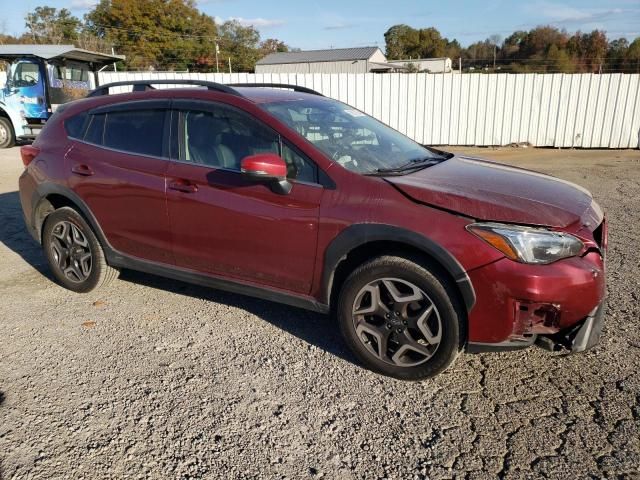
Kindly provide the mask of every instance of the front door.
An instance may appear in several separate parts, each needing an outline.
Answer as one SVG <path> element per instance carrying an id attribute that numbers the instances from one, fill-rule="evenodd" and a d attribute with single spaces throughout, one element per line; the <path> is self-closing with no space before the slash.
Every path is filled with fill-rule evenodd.
<path id="1" fill-rule="evenodd" d="M 320 199 L 324 189 L 315 182 L 317 173 L 315 165 L 288 146 L 282 145 L 278 134 L 237 109 L 219 104 L 208 104 L 208 107 L 181 108 L 179 128 L 181 150 L 180 161 L 171 163 L 167 172 L 167 193 L 169 216 L 173 237 L 173 248 L 176 264 L 187 269 L 305 294 L 310 292 L 315 263 Z M 268 151 L 281 154 L 290 165 L 290 173 L 294 186 L 289 195 L 274 194 L 269 185 L 251 183 L 240 173 L 240 162 L 245 156 Z"/>
<path id="2" fill-rule="evenodd" d="M 19 60 L 11 64 L 8 74 L 6 85 L 3 91 L 4 102 L 8 107 L 16 112 L 21 112 L 30 123 L 44 122 L 49 116 L 48 107 L 46 100 L 45 87 L 45 72 L 44 67 L 39 61 L 23 60 Z"/>

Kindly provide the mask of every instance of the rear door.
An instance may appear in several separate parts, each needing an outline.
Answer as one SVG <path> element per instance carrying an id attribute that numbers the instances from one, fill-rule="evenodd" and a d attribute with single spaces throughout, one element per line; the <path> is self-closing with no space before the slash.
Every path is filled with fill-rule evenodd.
<path id="1" fill-rule="evenodd" d="M 98 221 L 112 247 L 122 253 L 142 259 L 165 263 L 172 263 L 170 235 L 166 204 L 165 177 L 168 166 L 170 117 L 169 100 L 151 100 L 112 105 L 91 111 L 81 137 L 76 141 L 66 156 L 65 165 L 70 174 L 70 187 L 86 202 Z"/>
<path id="2" fill-rule="evenodd" d="M 244 112 L 223 104 L 182 101 L 175 100 L 174 106 L 179 112 L 180 161 L 172 162 L 167 173 L 167 195 L 176 264 L 184 268 L 301 293 L 310 292 L 315 262 L 320 202 L 324 188 L 317 183 L 317 170 L 314 164 L 290 146 L 281 143 L 279 135 Z M 244 157 L 261 152 L 281 153 L 289 165 L 290 178 L 294 184 L 290 195 L 280 195 L 271 191 L 269 186 L 250 182 L 240 173 L 240 162 Z"/>

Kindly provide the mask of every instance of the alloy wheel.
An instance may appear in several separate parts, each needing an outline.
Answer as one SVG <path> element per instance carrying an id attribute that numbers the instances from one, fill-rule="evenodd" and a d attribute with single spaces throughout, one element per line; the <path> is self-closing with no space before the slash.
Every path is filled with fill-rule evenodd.
<path id="1" fill-rule="evenodd" d="M 92 265 L 92 255 L 88 240 L 79 228 L 71 222 L 65 221 L 60 221 L 53 228 L 50 240 L 50 247 L 55 263 L 65 277 L 71 281 L 76 283 L 80 283 L 86 280 L 90 276 Z"/>
<path id="2" fill-rule="evenodd" d="M 437 307 L 424 291 L 410 282 L 396 278 L 381 278 L 367 284 L 356 295 L 353 306 L 352 315 L 357 336 L 369 352 L 380 360 L 395 366 L 412 367 L 426 362 L 434 355 L 442 338 L 442 323 Z"/>

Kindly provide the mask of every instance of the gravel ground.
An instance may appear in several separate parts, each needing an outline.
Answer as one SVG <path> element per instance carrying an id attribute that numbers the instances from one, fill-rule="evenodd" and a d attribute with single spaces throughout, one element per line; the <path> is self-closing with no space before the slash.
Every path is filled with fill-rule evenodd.
<path id="1" fill-rule="evenodd" d="M 359 367 L 346 349 L 332 320 L 314 313 L 127 271 L 106 290 L 80 296 L 51 283 L 42 254 L 23 228 L 16 182 L 21 169 L 17 148 L 0 153 L 0 478 L 433 478 L 640 478 L 640 322 L 639 318 L 640 156 L 639 151 L 588 151 L 463 149 L 477 154 L 555 174 L 590 188 L 610 218 L 609 301 L 603 342 L 591 352 L 577 356 L 559 357 L 538 349 L 502 354 L 462 355 L 451 369 L 432 381 L 407 383 L 379 376 Z"/>

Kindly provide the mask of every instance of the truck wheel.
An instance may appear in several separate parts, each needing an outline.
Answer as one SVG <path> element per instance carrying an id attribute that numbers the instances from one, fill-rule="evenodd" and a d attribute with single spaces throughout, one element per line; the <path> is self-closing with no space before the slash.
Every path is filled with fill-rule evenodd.
<path id="1" fill-rule="evenodd" d="M 5 117 L 0 117 L 0 148 L 7 148 L 11 147 L 15 145 L 15 136 L 12 124 L 11 124 L 10 120 Z"/>
<path id="2" fill-rule="evenodd" d="M 464 330 L 457 298 L 448 282 L 416 260 L 394 256 L 382 256 L 371 260 L 353 271 L 342 286 L 336 313 L 342 333 L 348 345 L 362 363 L 371 370 L 403 380 L 420 380 L 432 377 L 446 369 L 458 355 Z"/>

